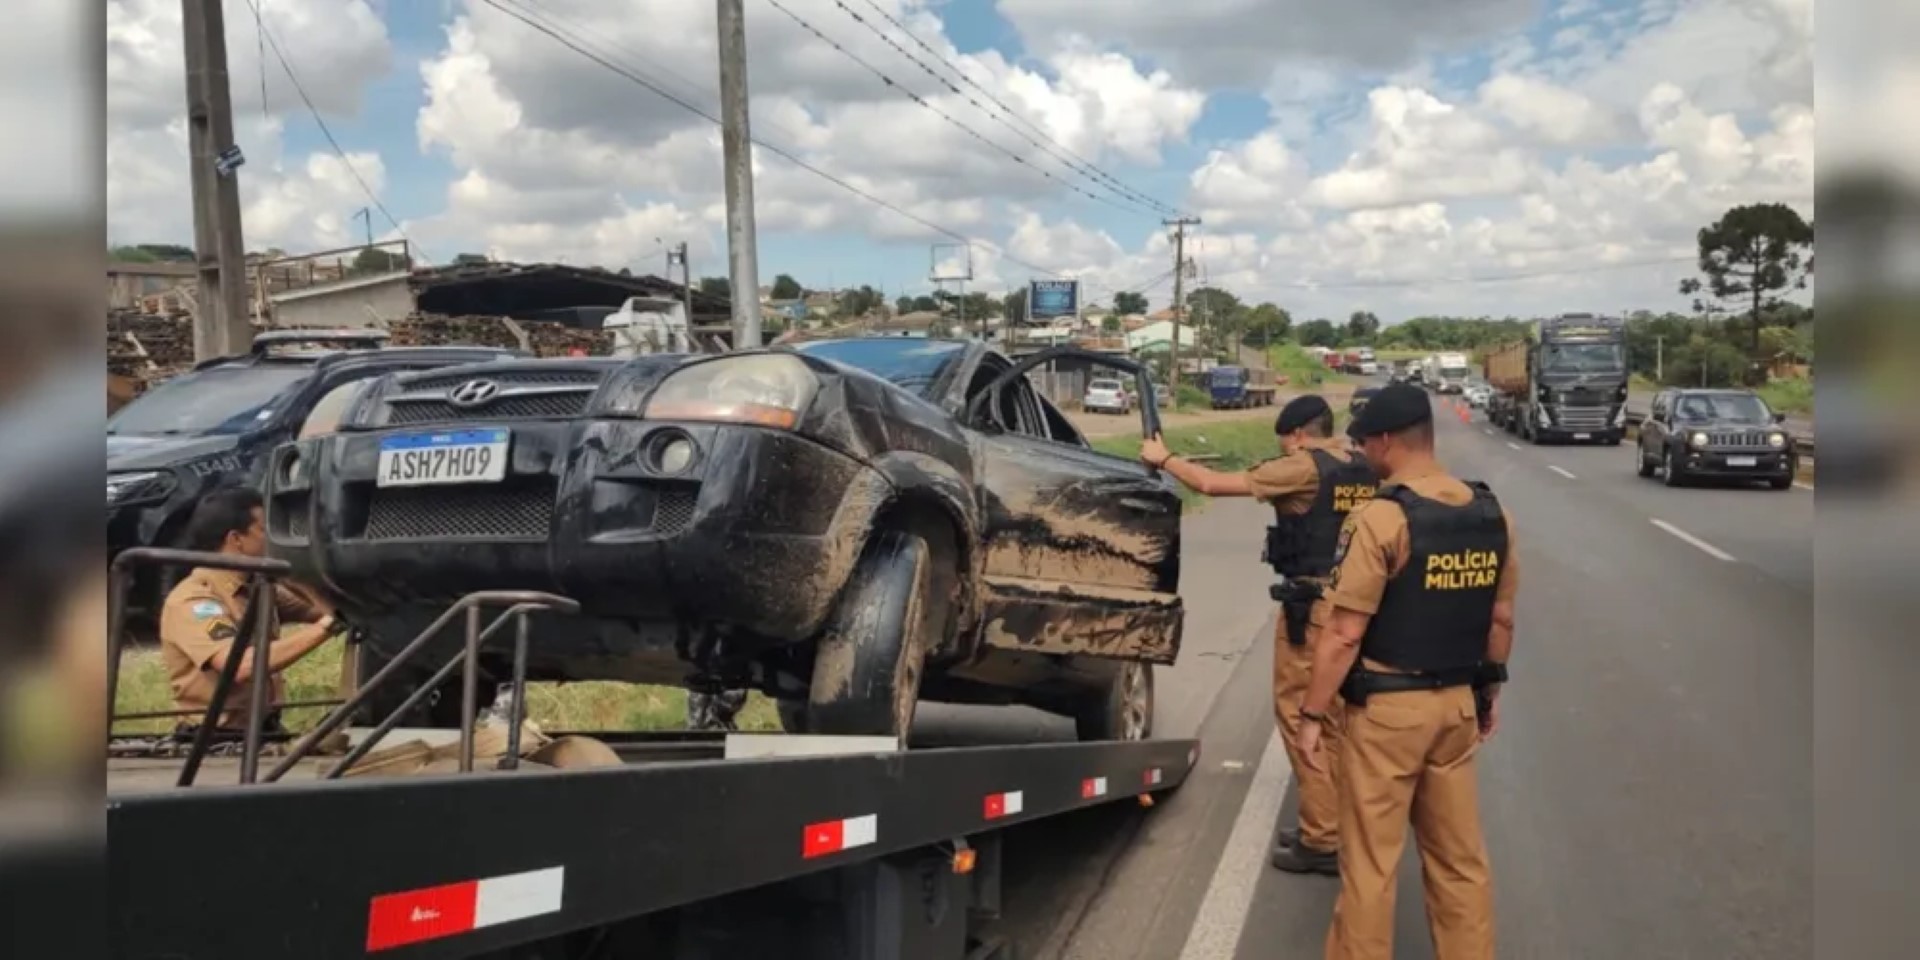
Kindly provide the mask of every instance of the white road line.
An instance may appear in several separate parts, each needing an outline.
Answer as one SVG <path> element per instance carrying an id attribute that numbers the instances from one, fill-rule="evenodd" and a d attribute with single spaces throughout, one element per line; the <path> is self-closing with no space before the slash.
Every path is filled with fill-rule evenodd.
<path id="1" fill-rule="evenodd" d="M 1289 764 L 1277 734 L 1270 737 L 1201 906 L 1179 960 L 1230 960 L 1236 955 L 1252 899 L 1268 856 L 1290 773 Z"/>
<path id="2" fill-rule="evenodd" d="M 1482 430 L 1483 433 L 1489 436 L 1495 435 L 1493 430 L 1487 427 L 1483 427 Z"/>
<path id="3" fill-rule="evenodd" d="M 1794 481 L 1793 486 L 1799 489 L 1811 491 L 1815 489 L 1813 485 L 1798 481 Z"/>
<path id="4" fill-rule="evenodd" d="M 1521 446 L 1513 442 L 1509 441 L 1506 444 L 1509 448 L 1517 451 L 1522 449 Z"/>
<path id="5" fill-rule="evenodd" d="M 1656 518 L 1651 518 L 1651 523 L 1679 539 L 1722 561 L 1733 562 L 1736 558 L 1722 550 L 1667 522 Z"/>
<path id="6" fill-rule="evenodd" d="M 1572 473 L 1556 465 L 1549 465 L 1549 469 L 1568 479 L 1577 479 L 1577 477 Z"/>

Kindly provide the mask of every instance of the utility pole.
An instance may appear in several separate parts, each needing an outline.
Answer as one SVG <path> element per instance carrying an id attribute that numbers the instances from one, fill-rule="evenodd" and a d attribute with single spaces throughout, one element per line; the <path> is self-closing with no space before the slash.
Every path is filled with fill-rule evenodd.
<path id="1" fill-rule="evenodd" d="M 244 161 L 234 139 L 222 0 L 182 0 L 191 188 L 194 209 L 195 249 L 198 282 L 197 309 L 194 321 L 195 360 L 243 352 L 252 342 L 236 171 Z"/>
<path id="2" fill-rule="evenodd" d="M 1173 220 L 1163 220 L 1163 225 L 1175 227 L 1175 244 L 1173 333 L 1170 346 L 1171 358 L 1169 389 L 1173 392 L 1171 408 L 1175 410 L 1179 409 L 1180 345 L 1181 320 L 1185 312 L 1184 295 L 1184 283 L 1186 264 L 1184 253 L 1185 230 L 1189 226 L 1201 226 L 1201 219 L 1194 217 L 1181 217 Z"/>
<path id="3" fill-rule="evenodd" d="M 1664 382 L 1663 367 L 1663 355 L 1664 337 L 1656 334 L 1656 382 Z"/>
<path id="4" fill-rule="evenodd" d="M 693 322 L 692 286 L 688 245 L 682 240 L 675 248 L 669 251 L 669 265 L 677 261 L 681 268 L 683 284 L 683 305 L 686 315 L 685 319 L 690 326 Z M 754 299 L 757 307 L 758 300 L 756 288 Z"/>
<path id="5" fill-rule="evenodd" d="M 374 242 L 371 221 L 371 208 L 362 206 L 356 216 L 364 220 L 365 226 L 366 245 L 371 248 Z"/>
<path id="6" fill-rule="evenodd" d="M 735 349 L 754 349 L 762 344 L 758 283 L 747 64 L 743 0 L 717 0 L 719 65 L 728 246 L 731 284 L 731 306 Z"/>

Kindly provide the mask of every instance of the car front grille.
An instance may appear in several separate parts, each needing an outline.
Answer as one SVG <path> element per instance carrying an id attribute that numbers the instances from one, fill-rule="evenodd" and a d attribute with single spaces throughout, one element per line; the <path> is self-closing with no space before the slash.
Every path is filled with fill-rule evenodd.
<path id="1" fill-rule="evenodd" d="M 676 535 L 692 523 L 697 505 L 697 489 L 674 489 L 664 491 L 660 494 L 656 504 L 653 520 L 653 530 L 662 537 Z"/>
<path id="2" fill-rule="evenodd" d="M 506 388 L 522 386 L 597 386 L 603 375 L 599 370 L 565 369 L 561 370 L 534 370 L 504 371 L 493 374 L 480 374 L 468 373 L 428 376 L 405 381 L 402 388 L 408 393 L 421 392 L 445 391 L 476 380 L 490 380 Z"/>
<path id="3" fill-rule="evenodd" d="M 1743 430 L 1741 431 L 1713 431 L 1709 433 L 1709 446 L 1719 448 L 1769 450 L 1773 449 L 1769 443 L 1769 432 Z"/>
<path id="4" fill-rule="evenodd" d="M 491 486 L 444 486 L 373 490 L 369 501 L 364 539 L 370 540 L 444 539 L 507 540 L 547 540 L 552 521 L 556 487 L 549 477 L 536 482 L 523 482 Z"/>
<path id="5" fill-rule="evenodd" d="M 389 425 L 404 425 L 469 420 L 485 420 L 563 418 L 576 417 L 585 411 L 591 392 L 581 391 L 566 393 L 550 393 L 504 396 L 490 403 L 476 407 L 459 407 L 443 399 L 397 399 L 390 402 Z"/>
<path id="6" fill-rule="evenodd" d="M 1560 427 L 1579 430 L 1595 430 L 1604 429 L 1610 426 L 1610 410 L 1608 406 L 1570 405 L 1561 405 L 1557 411 L 1558 415 L 1556 425 Z"/>

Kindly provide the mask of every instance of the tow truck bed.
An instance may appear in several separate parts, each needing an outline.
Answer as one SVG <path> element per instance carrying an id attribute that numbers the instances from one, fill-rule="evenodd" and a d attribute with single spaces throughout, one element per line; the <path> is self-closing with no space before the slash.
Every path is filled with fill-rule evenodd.
<path id="1" fill-rule="evenodd" d="M 968 939 L 968 918 L 998 910 L 998 829 L 1178 787 L 1198 759 L 1195 740 L 975 747 L 759 759 L 724 759 L 736 745 L 716 734 L 631 735 L 610 742 L 628 763 L 620 767 L 318 781 L 299 774 L 272 784 L 155 789 L 156 774 L 109 780 L 108 815 L 112 955 L 131 958 L 333 958 L 373 953 L 394 957 L 777 956 L 937 960 L 996 956 L 993 944 Z M 757 928 L 777 947 L 748 948 Z M 962 850 L 978 858 L 961 870 Z"/>

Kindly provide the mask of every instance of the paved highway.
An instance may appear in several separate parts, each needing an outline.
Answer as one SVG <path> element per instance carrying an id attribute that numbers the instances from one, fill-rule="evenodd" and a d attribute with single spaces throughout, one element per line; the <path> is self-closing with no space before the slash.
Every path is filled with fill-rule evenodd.
<path id="1" fill-rule="evenodd" d="M 1629 447 L 1525 447 L 1476 419 L 1470 425 L 1446 418 L 1440 429 L 1441 458 L 1457 473 L 1489 482 L 1518 519 L 1523 581 L 1518 638 L 1502 733 L 1482 754 L 1484 812 L 1495 865 L 1503 957 L 1802 957 L 1812 950 L 1812 493 L 1803 489 L 1671 489 L 1635 476 Z M 1160 675 L 1159 733 L 1202 737 L 1202 767 L 1177 796 L 1145 815 L 1115 811 L 1062 828 L 1016 881 L 1034 917 L 1010 917 L 1010 929 L 1031 956 L 1081 958 L 1318 957 L 1336 881 L 1280 875 L 1264 862 L 1280 805 L 1290 803 L 1283 756 L 1272 746 L 1269 698 L 1271 611 L 1255 556 L 1264 510 L 1247 502 L 1217 502 L 1188 521 L 1183 585 L 1190 611 L 1183 662 Z M 1411 848 L 1399 906 L 1401 958 L 1431 957 Z"/>

